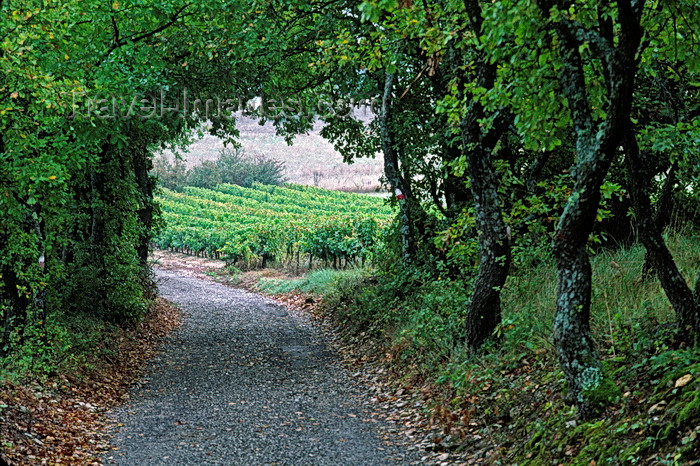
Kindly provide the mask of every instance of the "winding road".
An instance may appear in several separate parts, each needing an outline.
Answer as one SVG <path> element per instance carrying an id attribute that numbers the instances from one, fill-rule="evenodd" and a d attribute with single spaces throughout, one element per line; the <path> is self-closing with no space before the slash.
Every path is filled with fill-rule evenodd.
<path id="1" fill-rule="evenodd" d="M 329 349 L 320 330 L 305 316 L 258 295 L 173 271 L 156 270 L 161 295 L 180 306 L 184 316 L 183 325 L 167 339 L 158 357 L 151 361 L 141 382 L 133 391 L 129 401 L 110 414 L 119 425 L 112 441 L 115 448 L 102 458 L 106 464 L 141 465 L 161 464 L 174 465 L 352 465 L 419 464 L 419 452 L 408 450 L 382 420 L 364 411 L 368 396 L 343 367 L 338 356 Z"/>

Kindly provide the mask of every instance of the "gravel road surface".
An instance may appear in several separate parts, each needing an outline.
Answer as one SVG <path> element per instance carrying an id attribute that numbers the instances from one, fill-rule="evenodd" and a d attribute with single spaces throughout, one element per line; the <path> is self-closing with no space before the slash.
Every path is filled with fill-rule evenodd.
<path id="1" fill-rule="evenodd" d="M 383 431 L 383 422 L 363 411 L 367 395 L 342 366 L 337 355 L 328 349 L 321 333 L 308 318 L 258 295 L 173 271 L 156 270 L 161 295 L 179 305 L 184 313 L 184 321 L 180 328 L 168 338 L 159 356 L 150 363 L 143 380 L 133 391 L 129 401 L 110 414 L 120 424 L 112 443 L 116 448 L 103 457 L 106 464 L 141 465 L 159 464 L 168 465 L 354 465 L 417 464 L 420 456 Z"/>

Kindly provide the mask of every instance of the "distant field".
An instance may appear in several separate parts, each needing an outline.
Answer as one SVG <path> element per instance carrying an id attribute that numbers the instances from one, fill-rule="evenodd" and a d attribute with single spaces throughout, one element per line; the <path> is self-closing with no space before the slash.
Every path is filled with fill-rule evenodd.
<path id="1" fill-rule="evenodd" d="M 314 260 L 325 265 L 340 266 L 372 259 L 374 247 L 392 217 L 392 209 L 381 198 L 327 190 L 319 188 L 297 185 L 274 186 L 256 185 L 251 188 L 222 184 L 212 190 L 188 187 L 181 193 L 163 189 L 157 199 L 161 207 L 166 226 L 154 240 L 157 248 L 224 259 L 240 267 L 253 268 L 274 264 L 296 264 L 297 269 L 303 261 L 311 269 Z"/>
<path id="2" fill-rule="evenodd" d="M 283 138 L 275 134 L 275 129 L 271 122 L 261 127 L 255 120 L 241 116 L 238 122 L 241 144 L 246 154 L 263 156 L 284 162 L 286 169 L 285 175 L 290 183 L 319 187 L 327 189 L 354 192 L 374 192 L 380 185 L 379 180 L 383 173 L 383 158 L 380 152 L 374 159 L 361 159 L 350 165 L 343 163 L 342 156 L 334 150 L 333 146 L 320 136 L 319 132 L 322 126 L 319 122 L 310 134 L 297 136 L 291 146 L 287 145 Z M 189 152 L 182 154 L 188 166 L 196 165 L 205 160 L 213 160 L 217 158 L 220 150 L 224 147 L 222 140 L 213 136 L 207 135 L 200 140 L 193 143 L 189 148 Z M 173 154 L 167 150 L 164 155 L 172 160 Z"/>

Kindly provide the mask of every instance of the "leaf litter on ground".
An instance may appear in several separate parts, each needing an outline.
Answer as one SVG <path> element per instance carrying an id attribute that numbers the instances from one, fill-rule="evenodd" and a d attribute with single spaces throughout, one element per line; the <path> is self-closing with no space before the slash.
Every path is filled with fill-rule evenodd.
<path id="1" fill-rule="evenodd" d="M 180 324 L 181 316 L 176 307 L 164 300 L 157 299 L 141 323 L 114 336 L 114 354 L 108 358 L 89 362 L 94 367 L 72 374 L 63 374 L 44 380 L 0 381 L 0 464 L 4 462 L 11 465 L 64 464 L 77 464 L 96 465 L 101 464 L 97 456 L 110 448 L 107 433 L 110 421 L 106 418 L 107 410 L 127 399 L 129 389 L 138 379 L 146 361 L 155 356 L 159 341 Z"/>

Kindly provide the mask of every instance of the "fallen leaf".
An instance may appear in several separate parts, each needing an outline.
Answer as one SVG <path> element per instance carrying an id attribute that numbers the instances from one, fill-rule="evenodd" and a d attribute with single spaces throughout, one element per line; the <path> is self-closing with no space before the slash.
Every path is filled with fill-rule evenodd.
<path id="1" fill-rule="evenodd" d="M 655 404 L 648 410 L 648 414 L 651 415 L 657 414 L 661 412 L 665 407 L 667 403 L 664 399 L 660 402 Z"/>
<path id="2" fill-rule="evenodd" d="M 676 380 L 675 384 L 675 388 L 679 388 L 683 387 L 689 383 L 693 378 L 692 374 L 687 374 L 683 376 Z"/>

